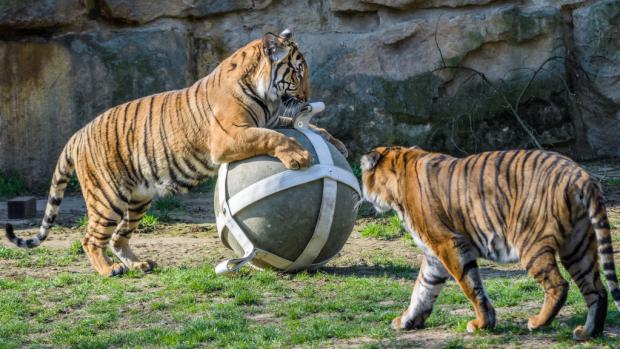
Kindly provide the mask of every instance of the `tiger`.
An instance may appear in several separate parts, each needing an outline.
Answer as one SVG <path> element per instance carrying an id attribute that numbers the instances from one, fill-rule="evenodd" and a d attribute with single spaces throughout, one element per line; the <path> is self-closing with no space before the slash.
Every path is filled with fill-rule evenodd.
<path id="1" fill-rule="evenodd" d="M 616 307 L 620 310 L 620 291 L 615 269 L 610 228 L 601 187 L 597 180 L 572 160 L 555 152 L 539 150 L 490 151 L 462 158 L 428 151 L 416 146 L 408 147 L 378 147 L 361 157 L 363 197 L 379 212 L 395 211 L 406 230 L 423 253 L 420 270 L 417 276 L 408 308 L 390 323 L 395 330 L 409 330 L 423 327 L 446 280 L 452 276 L 473 306 L 476 318 L 467 323 L 466 332 L 495 327 L 496 323 L 495 311 L 482 283 L 477 260 L 481 258 L 502 263 L 518 262 L 544 289 L 544 301 L 539 313 L 530 317 L 527 326 L 530 331 L 549 325 L 566 301 L 569 285 L 558 269 L 557 256 L 578 287 L 587 305 L 586 323 L 573 329 L 574 340 L 584 340 L 602 334 L 608 307 L 607 293 L 600 279 L 599 263 L 601 263 Z"/>
<path id="2" fill-rule="evenodd" d="M 88 218 L 86 233 L 81 243 L 93 268 L 104 277 L 120 275 L 131 269 L 149 272 L 156 266 L 152 260 L 141 260 L 129 247 L 128 242 L 143 216 L 151 205 L 154 195 L 165 196 L 185 192 L 216 173 L 219 165 L 263 154 L 276 157 L 289 169 L 303 169 L 311 164 L 311 155 L 295 139 L 286 137 L 272 128 L 291 127 L 292 120 L 287 111 L 300 110 L 307 102 L 310 92 L 307 62 L 292 37 L 292 32 L 288 29 L 277 35 L 270 32 L 244 46 L 222 61 L 212 72 L 189 87 L 143 97 L 109 109 L 94 119 L 70 137 L 59 157 L 53 175 L 44 217 L 36 237 L 29 239 L 18 238 L 10 224 L 6 226 L 6 235 L 16 246 L 30 248 L 38 246 L 46 239 L 57 215 L 66 188 L 75 170 L 85 200 Z M 323 129 L 312 125 L 312 129 L 332 143 L 346 156 L 347 152 L 345 145 Z M 106 254 L 107 245 L 121 263 L 113 262 Z"/>

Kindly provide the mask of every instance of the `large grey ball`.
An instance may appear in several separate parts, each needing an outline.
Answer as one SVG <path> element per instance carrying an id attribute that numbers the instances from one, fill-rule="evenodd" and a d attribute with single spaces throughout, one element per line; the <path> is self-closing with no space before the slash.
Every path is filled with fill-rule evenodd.
<path id="1" fill-rule="evenodd" d="M 234 218 L 256 248 L 264 250 L 291 261 L 295 261 L 305 249 L 314 232 L 321 205 L 323 192 L 323 179 L 319 179 L 284 190 L 253 203 L 236 214 Z M 335 210 L 329 236 L 322 250 L 312 263 L 315 267 L 324 263 L 333 257 L 342 249 L 352 230 L 356 220 L 359 195 L 354 189 L 338 181 Z M 266 156 L 258 156 L 228 164 L 228 172 L 226 178 L 226 198 L 230 198 L 248 186 L 273 175 L 287 170 L 277 158 Z M 312 144 L 303 133 L 294 129 L 277 129 L 285 135 L 294 138 L 312 154 L 313 165 L 317 163 L 317 155 Z M 239 256 L 243 256 L 244 250 L 225 226 L 221 233 L 222 242 Z M 351 169 L 345 158 L 333 145 L 327 142 L 334 165 L 352 173 Z M 215 212 L 217 217 L 221 212 L 218 195 L 219 188 L 222 184 L 218 178 L 215 191 Z M 258 268 L 273 267 L 257 256 L 250 262 Z"/>

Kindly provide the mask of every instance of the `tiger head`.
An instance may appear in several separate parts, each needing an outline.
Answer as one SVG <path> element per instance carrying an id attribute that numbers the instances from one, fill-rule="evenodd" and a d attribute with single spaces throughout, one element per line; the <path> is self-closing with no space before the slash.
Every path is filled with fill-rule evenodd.
<path id="1" fill-rule="evenodd" d="M 415 146 L 410 148 L 396 146 L 391 147 L 378 147 L 362 157 L 360 161 L 360 165 L 362 172 L 362 183 L 364 199 L 372 204 L 378 212 L 382 213 L 394 209 L 400 212 L 401 200 L 401 193 L 399 190 L 398 182 L 400 178 L 406 175 L 402 167 L 407 165 L 405 154 L 409 152 L 421 152 L 421 149 Z"/>
<path id="2" fill-rule="evenodd" d="M 269 90 L 271 98 L 279 100 L 286 105 L 295 102 L 306 102 L 309 97 L 309 89 L 308 68 L 302 53 L 299 50 L 296 43 L 292 39 L 292 34 L 290 30 L 286 29 L 279 36 L 272 33 L 265 34 L 262 40 L 264 54 L 271 64 L 271 78 Z"/>

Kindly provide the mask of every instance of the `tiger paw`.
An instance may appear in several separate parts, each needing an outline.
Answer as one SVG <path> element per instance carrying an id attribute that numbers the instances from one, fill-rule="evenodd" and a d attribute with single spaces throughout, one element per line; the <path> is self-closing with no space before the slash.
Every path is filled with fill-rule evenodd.
<path id="1" fill-rule="evenodd" d="M 396 330 L 404 330 L 421 329 L 424 327 L 424 323 L 427 316 L 419 316 L 415 318 L 409 320 L 403 315 L 398 317 L 397 317 L 392 320 L 391 327 Z"/>
<path id="2" fill-rule="evenodd" d="M 108 276 L 112 277 L 115 276 L 119 276 L 127 272 L 129 270 L 128 269 L 124 264 L 120 263 L 114 263 L 110 268 L 110 273 L 109 271 Z"/>
<path id="3" fill-rule="evenodd" d="M 528 320 L 528 329 L 531 331 L 535 330 L 543 326 L 545 324 L 541 323 L 541 322 L 538 315 L 532 315 Z"/>
<path id="4" fill-rule="evenodd" d="M 133 266 L 133 269 L 141 270 L 142 272 L 147 273 L 151 272 L 156 267 L 156 263 L 154 261 L 150 260 L 145 260 L 147 261 L 139 262 L 134 262 L 132 268 Z"/>
<path id="5" fill-rule="evenodd" d="M 469 333 L 473 333 L 479 330 L 486 329 L 490 329 L 494 327 L 496 323 L 489 321 L 484 321 L 484 322 L 477 319 L 476 319 L 469 321 L 467 324 L 466 331 Z"/>
<path id="6" fill-rule="evenodd" d="M 573 332 L 573 339 L 576 341 L 584 341 L 590 339 L 591 337 L 587 332 L 584 326 L 577 326 Z"/>
<path id="7" fill-rule="evenodd" d="M 467 323 L 466 331 L 469 333 L 472 333 L 478 330 L 479 328 L 477 321 L 478 320 L 472 320 Z"/>
<path id="8" fill-rule="evenodd" d="M 309 152 L 301 147 L 301 145 L 294 139 L 290 138 L 286 145 L 278 147 L 275 151 L 275 155 L 284 165 L 287 169 L 291 169 L 295 170 L 309 167 L 311 163 L 311 156 Z"/>
<path id="9" fill-rule="evenodd" d="M 398 316 L 392 320 L 391 325 L 392 329 L 397 330 L 403 330 L 404 328 L 403 326 L 402 328 L 401 316 Z"/>

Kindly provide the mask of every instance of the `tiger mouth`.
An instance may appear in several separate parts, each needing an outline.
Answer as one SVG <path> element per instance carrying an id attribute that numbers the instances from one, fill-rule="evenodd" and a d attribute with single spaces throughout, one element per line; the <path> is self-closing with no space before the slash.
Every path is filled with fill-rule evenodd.
<path id="1" fill-rule="evenodd" d="M 292 117 L 296 115 L 308 106 L 308 102 L 302 100 L 296 97 L 292 96 L 283 96 L 281 99 L 281 108 L 283 109 L 282 116 Z"/>
<path id="2" fill-rule="evenodd" d="M 308 102 L 304 100 L 295 96 L 289 95 L 284 95 L 283 97 L 282 95 L 281 102 L 286 106 L 300 104 L 304 104 Z"/>

